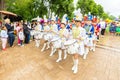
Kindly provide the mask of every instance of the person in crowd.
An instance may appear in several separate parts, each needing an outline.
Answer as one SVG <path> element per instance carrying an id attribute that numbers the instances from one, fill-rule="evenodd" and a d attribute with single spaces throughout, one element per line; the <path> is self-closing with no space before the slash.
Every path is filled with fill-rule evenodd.
<path id="1" fill-rule="evenodd" d="M 10 25 L 10 19 L 6 18 L 8 19 L 5 19 L 5 25 L 7 29 L 8 33 L 8 40 L 11 48 L 12 46 L 13 48 L 14 39 L 15 41 L 14 31 L 14 27 Z"/>
<path id="2" fill-rule="evenodd" d="M 23 30 L 25 38 L 24 43 L 27 44 L 29 43 L 30 39 L 30 30 L 32 29 L 28 28 L 26 20 L 23 24 Z"/>
<path id="3" fill-rule="evenodd" d="M 19 34 L 19 30 L 23 28 L 23 26 L 21 22 L 19 22 L 15 30 L 16 30 L 17 34 L 18 41 L 18 45 L 22 45 L 20 43 Z"/>
<path id="4" fill-rule="evenodd" d="M 110 31 L 110 35 L 115 35 L 116 31 L 116 26 L 117 28 L 116 22 L 112 22 L 109 29 Z"/>
<path id="5" fill-rule="evenodd" d="M 37 23 L 33 21 L 31 25 L 31 30 L 35 30 L 35 25 L 36 27 Z M 35 40 L 34 34 L 32 38 L 34 39 L 32 40 Z"/>
<path id="6" fill-rule="evenodd" d="M 20 46 L 24 46 L 23 43 L 24 39 L 24 35 L 23 28 L 20 28 L 19 33 L 18 31 L 18 36 L 20 40 Z"/>
<path id="7" fill-rule="evenodd" d="M 1 35 L 2 46 L 2 50 L 6 50 L 7 40 L 8 36 L 6 27 L 4 25 L 1 29 L 0 35 Z"/>
<path id="8" fill-rule="evenodd" d="M 106 22 L 101 19 L 99 25 L 100 23 L 101 33 L 101 37 L 104 37 L 105 31 L 105 30 L 107 26 Z"/>

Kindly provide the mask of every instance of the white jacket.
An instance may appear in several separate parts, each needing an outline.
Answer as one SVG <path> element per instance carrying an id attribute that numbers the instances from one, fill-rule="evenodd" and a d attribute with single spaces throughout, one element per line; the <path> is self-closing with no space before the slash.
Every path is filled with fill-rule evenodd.
<path id="1" fill-rule="evenodd" d="M 1 38 L 8 38 L 8 35 L 6 30 L 1 30 L 0 34 Z"/>

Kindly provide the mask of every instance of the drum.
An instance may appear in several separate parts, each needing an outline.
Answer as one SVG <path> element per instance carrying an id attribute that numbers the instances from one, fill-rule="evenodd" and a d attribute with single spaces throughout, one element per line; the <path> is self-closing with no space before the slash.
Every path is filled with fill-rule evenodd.
<path id="1" fill-rule="evenodd" d="M 53 44 L 54 48 L 61 48 L 61 42 L 62 42 L 60 37 L 56 36 L 52 38 L 53 39 L 49 41 Z"/>
<path id="2" fill-rule="evenodd" d="M 43 34 L 45 33 L 42 32 L 35 32 L 34 37 L 35 35 L 35 39 L 42 39 L 43 38 Z"/>
<path id="3" fill-rule="evenodd" d="M 70 54 L 74 54 L 79 52 L 79 45 L 75 39 L 70 39 L 72 40 L 68 40 L 64 42 L 64 44 L 66 48 L 68 53 Z"/>
<path id="4" fill-rule="evenodd" d="M 66 46 L 69 46 L 75 43 L 76 42 L 78 42 L 74 39 L 70 39 L 72 40 L 68 40 L 64 42 L 65 47 Z"/>
<path id="5" fill-rule="evenodd" d="M 51 41 L 52 42 L 54 42 L 60 39 L 60 37 L 56 36 L 52 38 Z"/>
<path id="6" fill-rule="evenodd" d="M 48 40 L 48 42 L 51 38 L 52 40 L 52 34 L 48 33 L 44 33 L 43 38 L 45 39 L 43 40 Z"/>

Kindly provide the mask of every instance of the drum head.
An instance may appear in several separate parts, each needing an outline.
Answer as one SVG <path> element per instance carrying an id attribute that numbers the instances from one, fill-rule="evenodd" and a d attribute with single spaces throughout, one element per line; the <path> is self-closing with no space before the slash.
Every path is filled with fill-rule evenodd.
<path id="1" fill-rule="evenodd" d="M 71 45 L 77 41 L 73 39 L 72 40 L 68 40 L 64 42 L 64 45 L 67 46 Z"/>
<path id="2" fill-rule="evenodd" d="M 60 37 L 53 37 L 52 41 L 51 39 L 52 42 L 56 41 L 60 39 Z"/>

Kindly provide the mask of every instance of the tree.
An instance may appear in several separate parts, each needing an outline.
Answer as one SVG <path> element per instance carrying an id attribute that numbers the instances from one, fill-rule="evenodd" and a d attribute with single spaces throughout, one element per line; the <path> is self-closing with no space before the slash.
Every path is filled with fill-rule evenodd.
<path id="1" fill-rule="evenodd" d="M 51 12 L 55 12 L 58 16 L 62 17 L 64 14 L 68 14 L 68 17 L 71 17 L 72 15 L 73 10 L 74 12 L 73 0 L 48 0 L 49 4 L 49 7 Z"/>
<path id="2" fill-rule="evenodd" d="M 81 10 L 81 12 L 83 15 L 89 13 L 87 12 L 91 12 L 91 14 L 95 16 L 100 16 L 101 18 L 104 14 L 104 11 L 102 6 L 99 4 L 97 4 L 93 1 L 95 0 L 78 0 L 77 8 L 80 8 Z"/>
<path id="3" fill-rule="evenodd" d="M 51 14 L 49 13 L 54 12 L 56 12 L 54 13 L 61 17 L 65 14 L 68 14 L 69 17 L 73 16 L 72 15 L 73 10 L 74 12 L 73 0 L 6 0 L 6 2 L 7 10 L 15 13 L 23 17 L 23 19 L 27 19 L 29 20 L 33 18 L 38 16 L 43 17 L 41 16 L 46 15 L 50 16 Z"/>

